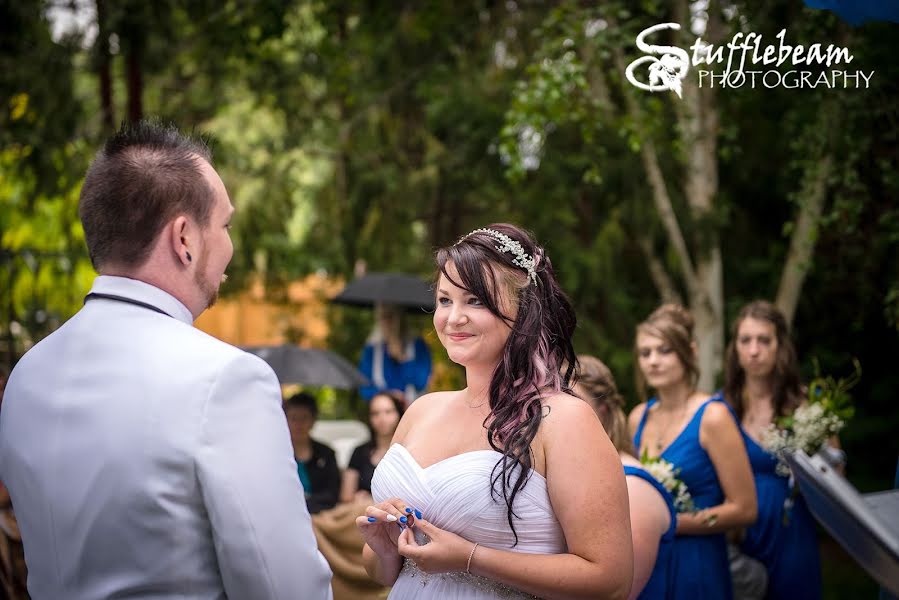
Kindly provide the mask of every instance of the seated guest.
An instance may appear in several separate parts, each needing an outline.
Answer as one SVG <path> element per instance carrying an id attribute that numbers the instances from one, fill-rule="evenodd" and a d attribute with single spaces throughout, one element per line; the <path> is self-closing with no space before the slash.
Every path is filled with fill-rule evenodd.
<path id="1" fill-rule="evenodd" d="M 338 499 L 340 488 L 340 474 L 334 451 L 326 445 L 312 439 L 310 434 L 318 415 L 318 408 L 315 398 L 307 393 L 301 392 L 286 400 L 285 410 L 299 476 L 303 486 L 309 512 L 314 513 L 334 507 Z"/>
<path id="2" fill-rule="evenodd" d="M 371 482 L 376 466 L 389 448 L 395 431 L 405 409 L 405 399 L 396 391 L 382 391 L 374 395 L 369 404 L 369 414 L 368 425 L 370 433 L 370 441 L 356 448 L 344 473 L 340 497 L 341 502 L 350 502 L 361 496 L 371 497 Z"/>
<path id="3" fill-rule="evenodd" d="M 676 515 L 672 495 L 642 467 L 640 462 L 633 456 L 633 445 L 630 439 L 626 417 L 623 410 L 624 403 L 610 370 L 597 358 L 587 355 L 578 355 L 578 379 L 573 391 L 592 406 L 620 456 L 625 471 L 629 500 L 630 516 L 634 555 L 634 578 L 629 598 L 662 599 L 667 598 L 667 582 L 676 524 Z"/>

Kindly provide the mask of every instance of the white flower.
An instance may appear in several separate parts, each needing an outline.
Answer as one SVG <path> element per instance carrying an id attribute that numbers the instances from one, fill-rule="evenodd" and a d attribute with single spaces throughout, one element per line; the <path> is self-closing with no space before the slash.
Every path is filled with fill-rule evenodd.
<path id="1" fill-rule="evenodd" d="M 646 470 L 670 492 L 673 488 L 675 477 L 673 464 L 662 460 L 646 465 Z"/>
<path id="2" fill-rule="evenodd" d="M 766 450 L 778 457 L 777 474 L 789 477 L 790 471 L 784 459 L 785 452 L 801 450 L 810 455 L 815 454 L 829 438 L 837 434 L 845 424 L 841 418 L 825 409 L 824 404 L 817 402 L 813 402 L 799 406 L 792 416 L 792 424 L 787 428 L 782 429 L 773 424 L 769 425 L 762 433 L 762 443 Z"/>
<path id="3" fill-rule="evenodd" d="M 680 470 L 671 463 L 658 457 L 654 458 L 649 458 L 645 455 L 640 459 L 646 471 L 651 475 L 673 496 L 675 508 L 677 512 L 694 512 L 694 505 L 691 496 L 685 483 L 676 477 Z"/>

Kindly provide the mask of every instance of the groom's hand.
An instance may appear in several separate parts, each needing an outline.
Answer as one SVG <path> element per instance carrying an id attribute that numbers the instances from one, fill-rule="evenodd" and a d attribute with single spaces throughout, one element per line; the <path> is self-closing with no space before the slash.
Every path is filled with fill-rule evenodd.
<path id="1" fill-rule="evenodd" d="M 414 561 L 420 570 L 426 573 L 465 572 L 467 560 L 472 547 L 472 543 L 453 533 L 440 529 L 424 519 L 417 519 L 414 528 L 419 530 L 429 538 L 430 542 L 420 546 L 415 540 L 412 529 L 405 529 L 397 540 L 397 548 L 400 555 Z"/>

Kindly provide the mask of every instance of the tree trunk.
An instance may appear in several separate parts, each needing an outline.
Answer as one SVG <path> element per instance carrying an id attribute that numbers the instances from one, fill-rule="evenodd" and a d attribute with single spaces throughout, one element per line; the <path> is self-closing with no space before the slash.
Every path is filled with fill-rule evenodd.
<path id="1" fill-rule="evenodd" d="M 696 285 L 690 292 L 690 307 L 695 320 L 694 333 L 698 347 L 700 370 L 699 390 L 712 391 L 723 365 L 724 343 L 724 309 L 723 270 L 718 227 L 714 217 L 714 204 L 719 184 L 717 162 L 718 113 L 712 88 L 701 88 L 691 78 L 683 81 L 683 102 L 678 103 L 679 126 L 687 158 L 685 169 L 685 195 L 692 216 L 693 230 L 692 240 L 696 269 Z M 720 26 L 716 11 L 710 9 L 706 35 L 712 41 L 720 38 Z M 686 3 L 680 3 L 681 10 L 686 9 Z"/>
<path id="2" fill-rule="evenodd" d="M 339 121 L 338 146 L 334 167 L 335 185 L 334 189 L 335 199 L 335 218 L 337 223 L 348 222 L 352 225 L 344 231 L 343 239 L 344 245 L 343 249 L 347 268 L 352 268 L 357 260 L 356 251 L 355 236 L 358 230 L 349 196 L 349 157 L 348 150 L 350 135 L 350 126 L 345 120 L 345 108 L 342 101 L 339 104 Z"/>
<path id="3" fill-rule="evenodd" d="M 825 100 L 819 107 L 817 117 L 807 131 L 810 160 L 806 164 L 798 196 L 798 213 L 795 220 L 788 253 L 781 276 L 775 304 L 783 313 L 789 326 L 793 321 L 804 282 L 812 264 L 812 259 L 818 234 L 818 225 L 826 201 L 828 189 L 828 178 L 833 165 L 834 132 L 840 131 L 842 106 L 835 100 Z"/>
<path id="4" fill-rule="evenodd" d="M 800 198 L 799 212 L 792 235 L 788 256 L 783 269 L 777 293 L 776 304 L 786 318 L 788 325 L 792 325 L 804 281 L 810 268 L 817 236 L 817 226 L 822 213 L 827 193 L 827 180 L 832 164 L 832 157 L 828 154 L 806 174 Z"/>
<path id="5" fill-rule="evenodd" d="M 96 4 L 98 31 L 96 45 L 97 75 L 98 73 L 102 125 L 110 132 L 115 129 L 111 72 L 111 59 L 109 43 L 109 34 L 106 10 L 106 0 L 96 0 Z"/>
<path id="6" fill-rule="evenodd" d="M 128 120 L 134 122 L 139 121 L 143 117 L 142 104 L 142 69 L 141 65 L 142 49 L 142 41 L 139 35 L 132 38 L 130 41 L 127 59 Z"/>
<path id="7" fill-rule="evenodd" d="M 724 326 L 721 257 L 720 250 L 716 247 L 707 258 L 701 259 L 699 269 L 702 291 L 701 295 L 690 297 L 690 309 L 695 320 L 694 337 L 698 347 L 700 377 L 697 388 L 710 393 L 716 386 L 716 379 L 722 368 L 724 349 Z"/>
<path id="8" fill-rule="evenodd" d="M 697 259 L 695 265 L 675 211 L 661 167 L 657 151 L 652 140 L 647 137 L 641 141 L 641 157 L 659 217 L 678 259 L 688 292 L 688 304 L 695 321 L 694 337 L 698 347 L 700 372 L 699 389 L 711 391 L 722 365 L 724 344 L 722 260 L 716 231 L 702 231 L 694 246 Z M 680 129 L 688 152 L 686 170 L 686 192 L 691 212 L 701 228 L 711 212 L 713 198 L 718 186 L 716 155 L 717 113 L 711 98 L 705 97 L 699 88 L 684 80 L 684 97 L 679 108 Z M 627 107 L 633 120 L 639 123 L 643 117 L 631 90 L 624 90 Z M 619 71 L 624 71 L 624 61 L 620 52 L 615 53 Z"/>
<path id="9" fill-rule="evenodd" d="M 687 156 L 684 166 L 685 193 L 695 231 L 688 244 L 675 212 L 655 146 L 648 134 L 642 138 L 640 153 L 657 211 L 669 241 L 677 256 L 686 286 L 689 306 L 695 321 L 694 337 L 698 347 L 700 372 L 699 389 L 711 392 L 722 366 L 724 347 L 724 310 L 722 258 L 716 223 L 712 218 L 715 197 L 718 189 L 717 148 L 718 114 L 713 93 L 688 78 L 682 81 L 683 99 L 673 98 L 678 117 L 678 127 Z M 627 109 L 635 123 L 642 123 L 643 117 L 632 88 L 625 85 L 624 94 Z M 680 1 L 674 5 L 674 20 L 685 25 L 690 23 L 687 1 Z M 720 37 L 719 24 L 715 11 L 709 10 L 708 38 Z M 621 49 L 614 49 L 616 69 L 621 73 L 626 69 Z M 649 269 L 652 276 L 652 261 Z"/>
<path id="10" fill-rule="evenodd" d="M 685 190 L 695 226 L 693 238 L 696 258 L 696 283 L 690 293 L 690 307 L 696 321 L 695 336 L 699 348 L 700 375 L 699 388 L 706 391 L 712 390 L 723 363 L 724 341 L 724 314 L 723 269 L 717 225 L 711 220 L 714 199 L 718 185 L 716 146 L 717 113 L 713 103 L 707 96 L 708 90 L 700 90 L 688 84 L 684 87 L 685 103 L 693 103 L 686 108 L 687 117 L 682 125 L 685 136 L 685 145 L 688 149 Z"/>

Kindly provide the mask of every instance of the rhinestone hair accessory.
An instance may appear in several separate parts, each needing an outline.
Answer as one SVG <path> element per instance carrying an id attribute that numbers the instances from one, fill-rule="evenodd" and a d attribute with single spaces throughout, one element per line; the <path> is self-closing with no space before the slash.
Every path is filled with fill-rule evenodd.
<path id="1" fill-rule="evenodd" d="M 514 256 L 512 263 L 526 271 L 529 277 L 536 286 L 537 282 L 537 275 L 535 267 L 536 262 L 534 258 L 525 252 L 523 248 L 519 242 L 500 232 L 489 228 L 481 228 L 475 230 L 464 236 L 456 244 L 475 234 L 479 233 L 487 235 L 499 241 L 501 244 L 494 247 L 500 252 L 507 252 Z"/>

